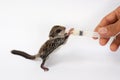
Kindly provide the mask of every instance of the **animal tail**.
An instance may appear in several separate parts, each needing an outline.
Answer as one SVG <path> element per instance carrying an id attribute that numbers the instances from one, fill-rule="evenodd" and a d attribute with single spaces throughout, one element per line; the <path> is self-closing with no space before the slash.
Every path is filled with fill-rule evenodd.
<path id="1" fill-rule="evenodd" d="M 16 50 L 12 50 L 11 53 L 17 55 L 19 55 L 27 59 L 31 59 L 32 60 L 36 59 L 36 56 L 34 55 L 30 55 L 25 52 Z"/>

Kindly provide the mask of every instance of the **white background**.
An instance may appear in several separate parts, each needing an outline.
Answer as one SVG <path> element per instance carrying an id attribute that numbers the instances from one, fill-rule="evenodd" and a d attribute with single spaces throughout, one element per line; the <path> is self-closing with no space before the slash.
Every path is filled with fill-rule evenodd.
<path id="1" fill-rule="evenodd" d="M 48 72 L 44 72 L 40 67 L 41 61 L 33 61 L 25 59 L 19 56 L 12 55 L 10 52 L 12 49 L 16 49 L 21 50 L 27 52 L 31 54 L 36 54 L 38 51 L 40 47 L 48 38 L 49 30 L 50 30 L 52 26 L 57 24 L 66 26 L 68 29 L 71 27 L 83 29 L 88 30 L 94 30 L 94 29 L 98 24 L 103 17 L 115 9 L 120 5 L 120 0 L 58 0 L 5 0 L 0 0 L 0 80 L 120 80 L 120 47 L 119 50 L 115 52 L 111 52 L 109 48 L 110 42 L 105 46 L 100 46 L 98 40 L 94 40 L 91 38 L 85 37 L 71 36 L 66 44 L 63 46 L 55 53 L 51 55 L 46 63 L 46 66 L 48 66 L 50 70 Z"/>

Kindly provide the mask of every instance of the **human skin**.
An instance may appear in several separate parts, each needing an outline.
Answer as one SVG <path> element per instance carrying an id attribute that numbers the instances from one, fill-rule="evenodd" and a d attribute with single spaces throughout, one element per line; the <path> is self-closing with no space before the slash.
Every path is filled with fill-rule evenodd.
<path id="1" fill-rule="evenodd" d="M 116 37 L 112 42 L 110 45 L 110 50 L 113 51 L 117 51 L 120 45 L 120 6 L 113 11 L 104 17 L 101 21 L 97 26 L 94 31 L 99 33 L 101 37 L 100 36 L 99 42 L 102 46 L 106 45 L 108 41 L 109 41 L 112 36 L 116 36 Z"/>

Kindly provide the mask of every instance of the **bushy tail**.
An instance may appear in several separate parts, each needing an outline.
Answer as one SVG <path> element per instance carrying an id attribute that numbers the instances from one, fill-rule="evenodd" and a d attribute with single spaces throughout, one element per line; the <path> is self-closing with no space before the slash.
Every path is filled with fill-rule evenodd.
<path id="1" fill-rule="evenodd" d="M 11 53 L 17 55 L 19 55 L 27 59 L 31 59 L 32 60 L 36 59 L 36 56 L 34 55 L 30 55 L 24 52 L 16 50 L 12 50 Z"/>

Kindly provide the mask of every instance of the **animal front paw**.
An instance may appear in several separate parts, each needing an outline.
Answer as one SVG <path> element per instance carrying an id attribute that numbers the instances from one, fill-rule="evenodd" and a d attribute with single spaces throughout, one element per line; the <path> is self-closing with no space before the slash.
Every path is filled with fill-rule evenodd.
<path id="1" fill-rule="evenodd" d="M 71 28 L 68 33 L 68 35 L 72 34 L 74 29 L 75 28 Z"/>

